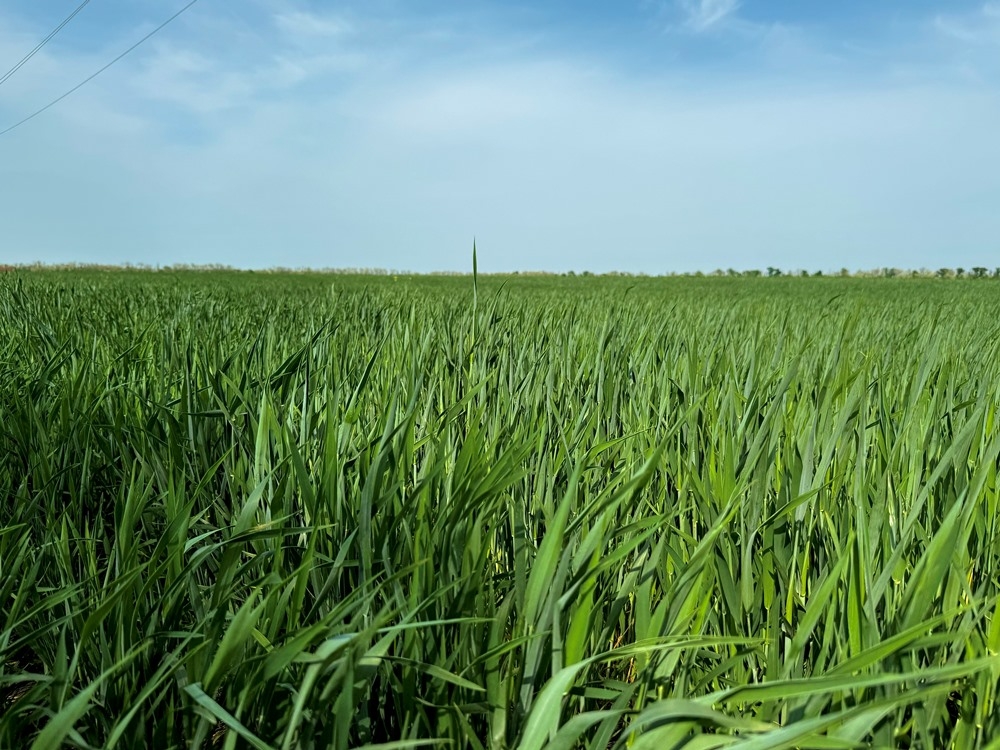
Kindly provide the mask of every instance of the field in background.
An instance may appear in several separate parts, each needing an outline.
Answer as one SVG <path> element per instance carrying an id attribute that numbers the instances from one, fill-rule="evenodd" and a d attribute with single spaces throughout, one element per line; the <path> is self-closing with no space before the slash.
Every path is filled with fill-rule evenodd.
<path id="1" fill-rule="evenodd" d="M 997 475 L 1000 446 L 1000 293 L 989 283 L 910 279 L 793 279 L 479 278 L 410 278 L 264 274 L 17 271 L 0 277 L 0 747 L 170 747 L 347 748 L 398 741 L 393 747 L 558 748 L 1000 747 L 1000 540 Z"/>

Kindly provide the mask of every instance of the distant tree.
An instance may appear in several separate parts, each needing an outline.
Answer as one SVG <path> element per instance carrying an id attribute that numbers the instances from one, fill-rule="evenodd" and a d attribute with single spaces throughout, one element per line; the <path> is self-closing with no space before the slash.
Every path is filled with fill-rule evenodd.
<path id="1" fill-rule="evenodd" d="M 965 269 L 961 267 L 959 267 L 955 269 L 955 275 L 958 279 L 963 277 L 965 273 Z"/>
<path id="2" fill-rule="evenodd" d="M 815 277 L 821 277 L 824 275 L 822 270 L 818 270 L 813 273 L 814 278 Z"/>
<path id="3" fill-rule="evenodd" d="M 751 269 L 744 272 L 743 275 L 747 277 L 758 277 L 762 276 L 762 272 L 758 269 Z"/>
<path id="4" fill-rule="evenodd" d="M 972 267 L 972 274 L 974 278 L 985 278 L 987 274 L 987 268 L 983 267 Z"/>
<path id="5" fill-rule="evenodd" d="M 799 275 L 802 277 L 807 277 L 809 276 L 809 272 L 807 270 L 803 269 L 802 268 Z"/>
<path id="6" fill-rule="evenodd" d="M 740 275 L 740 273 L 734 269 L 729 267 L 726 271 L 726 275 L 730 277 L 736 277 Z"/>
<path id="7" fill-rule="evenodd" d="M 767 275 L 770 277 L 778 277 L 782 276 L 782 272 L 779 268 L 773 267 L 767 267 Z"/>
<path id="8" fill-rule="evenodd" d="M 842 277 L 848 277 L 851 275 L 849 269 L 845 268 L 847 267 L 842 267 L 840 270 L 839 275 Z"/>
<path id="9" fill-rule="evenodd" d="M 950 277 L 952 273 L 951 269 L 945 268 L 939 268 L 935 273 L 938 278 L 945 278 Z"/>

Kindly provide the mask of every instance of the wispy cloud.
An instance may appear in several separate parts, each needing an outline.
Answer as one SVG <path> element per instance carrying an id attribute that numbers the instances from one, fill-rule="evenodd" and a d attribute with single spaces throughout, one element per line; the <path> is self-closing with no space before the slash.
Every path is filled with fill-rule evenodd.
<path id="1" fill-rule="evenodd" d="M 952 72 L 975 84 L 996 87 L 1000 80 L 1000 2 L 994 1 L 965 12 L 958 11 L 938 14 L 930 20 L 928 38 L 933 50 L 929 63 L 924 63 L 924 68 L 935 66 L 938 76 L 945 72 Z"/>
<path id="2" fill-rule="evenodd" d="M 802 49 L 803 30 L 795 25 L 780 21 L 762 21 L 747 18 L 740 12 L 743 6 L 742 0 L 641 0 L 640 7 L 653 14 L 664 31 L 671 35 L 698 38 L 724 35 L 731 36 L 741 42 L 765 47 L 769 50 L 780 50 L 792 45 Z"/>
<path id="3" fill-rule="evenodd" d="M 937 14 L 933 22 L 934 28 L 943 36 L 952 40 L 971 45 L 989 45 L 1000 44 L 1000 2 L 988 2 L 971 12 L 963 13 Z"/>
<path id="4" fill-rule="evenodd" d="M 679 0 L 679 7 L 684 15 L 683 24 L 685 28 L 698 33 L 705 32 L 718 27 L 727 20 L 735 16 L 741 4 L 739 0 Z"/>
<path id="5" fill-rule="evenodd" d="M 354 25 L 343 16 L 332 14 L 319 14 L 298 10 L 275 13 L 274 20 L 276 27 L 282 32 L 290 36 L 323 37 L 341 37 L 351 34 L 354 30 Z"/>

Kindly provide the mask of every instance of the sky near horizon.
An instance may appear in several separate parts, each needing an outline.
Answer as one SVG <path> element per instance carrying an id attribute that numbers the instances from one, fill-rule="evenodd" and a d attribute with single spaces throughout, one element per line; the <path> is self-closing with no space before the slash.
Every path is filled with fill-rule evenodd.
<path id="1" fill-rule="evenodd" d="M 94 81 L 0 139 L 0 263 L 214 263 L 253 268 L 280 266 L 466 271 L 475 236 L 480 269 L 662 273 L 774 267 L 815 270 L 1000 266 L 1000 2 L 722 0 L 512 1 L 375 0 L 344 2 L 203 0 Z M 93 0 L 47 46 L 0 87 L 0 130 L 19 121 L 99 69 L 184 5 L 186 0 Z M 75 9 L 80 0 L 6 0 L 0 7 L 0 76 Z"/>

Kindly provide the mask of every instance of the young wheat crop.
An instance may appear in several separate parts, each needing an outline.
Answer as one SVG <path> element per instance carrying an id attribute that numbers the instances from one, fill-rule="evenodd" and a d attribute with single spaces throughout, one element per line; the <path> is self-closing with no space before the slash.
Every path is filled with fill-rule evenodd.
<path id="1" fill-rule="evenodd" d="M 17 271 L 0 280 L 0 748 L 325 748 L 450 746 L 460 748 L 1000 748 L 1000 546 L 997 475 L 1000 446 L 1000 300 L 989 283 L 874 279 L 478 279 L 475 306 L 471 279 L 242 274 Z"/>

